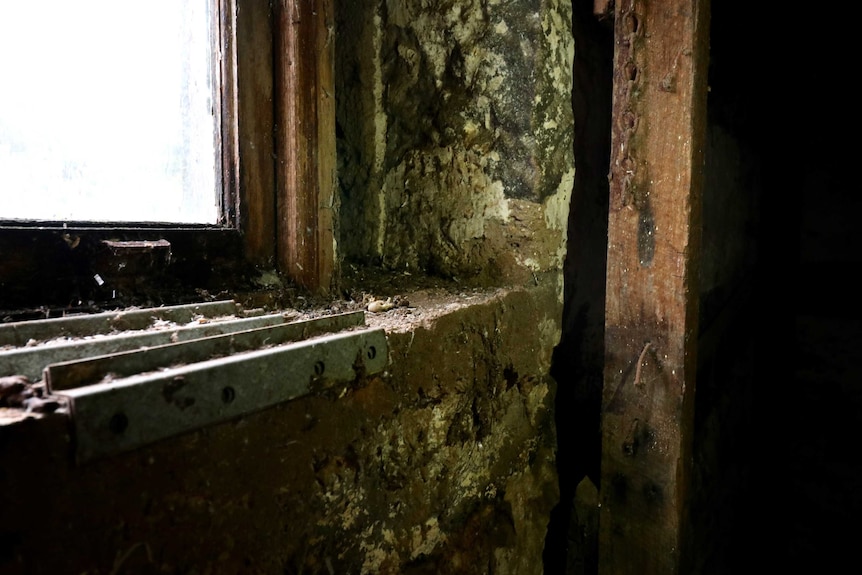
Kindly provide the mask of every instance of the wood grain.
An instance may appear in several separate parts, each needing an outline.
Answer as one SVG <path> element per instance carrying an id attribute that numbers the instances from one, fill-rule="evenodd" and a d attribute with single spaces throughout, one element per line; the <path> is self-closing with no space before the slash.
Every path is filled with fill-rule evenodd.
<path id="1" fill-rule="evenodd" d="M 281 270 L 302 286 L 316 292 L 328 292 L 331 287 L 333 264 L 331 203 L 333 198 L 335 155 L 334 135 L 333 40 L 330 35 L 333 13 L 331 0 L 312 0 L 301 2 L 283 0 L 278 3 L 276 14 L 276 85 L 278 122 L 276 131 L 277 153 L 277 262 Z"/>
<path id="2" fill-rule="evenodd" d="M 238 139 L 241 200 L 239 207 L 239 223 L 244 239 L 246 255 L 249 261 L 270 269 L 275 265 L 275 173 L 273 77 L 273 40 L 272 10 L 269 2 L 264 0 L 244 1 L 236 16 L 238 120 Z"/>
<path id="3" fill-rule="evenodd" d="M 605 383 L 603 392 L 600 539 L 600 573 L 668 574 L 684 572 L 686 495 L 690 480 L 692 430 L 696 364 L 701 185 L 705 121 L 709 8 L 708 1 L 675 0 L 659 3 L 642 0 L 626 0 L 615 3 L 615 44 L 605 340 Z"/>

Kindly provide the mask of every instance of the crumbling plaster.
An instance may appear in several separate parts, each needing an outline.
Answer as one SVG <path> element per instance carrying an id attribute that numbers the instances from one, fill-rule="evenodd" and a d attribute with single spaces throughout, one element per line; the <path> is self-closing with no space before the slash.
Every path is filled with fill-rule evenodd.
<path id="1" fill-rule="evenodd" d="M 342 249 L 345 260 L 376 263 L 395 270 L 418 271 L 487 284 L 525 281 L 533 273 L 562 269 L 569 201 L 573 180 L 571 88 L 574 51 L 570 3 L 562 0 L 445 0 L 434 2 L 415 0 L 363 0 L 339 5 L 337 72 Z"/>

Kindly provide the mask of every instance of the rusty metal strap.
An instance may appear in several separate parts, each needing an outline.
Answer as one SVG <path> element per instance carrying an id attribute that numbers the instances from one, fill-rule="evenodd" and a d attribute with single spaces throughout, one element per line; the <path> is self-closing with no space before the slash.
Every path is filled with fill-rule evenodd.
<path id="1" fill-rule="evenodd" d="M 339 383 L 349 382 L 362 375 L 382 371 L 388 362 L 388 347 L 384 331 L 380 329 L 362 329 L 248 352 L 58 392 L 69 399 L 76 444 L 76 458 L 79 463 L 140 447 L 165 438 L 262 410 L 266 408 Z"/>
<path id="2" fill-rule="evenodd" d="M 249 316 L 231 301 L 224 302 L 126 311 L 4 325 L 0 333 L 0 377 L 8 376 L 44 390 L 54 399 L 65 398 L 71 416 L 76 460 L 81 462 L 134 449 L 162 439 L 255 412 L 298 397 L 382 371 L 388 363 L 387 339 L 383 330 L 366 328 L 364 311 L 325 315 L 294 322 L 284 313 Z"/>

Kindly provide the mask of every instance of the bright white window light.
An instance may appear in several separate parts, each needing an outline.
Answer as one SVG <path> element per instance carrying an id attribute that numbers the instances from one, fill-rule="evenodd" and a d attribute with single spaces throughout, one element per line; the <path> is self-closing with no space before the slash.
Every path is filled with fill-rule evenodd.
<path id="1" fill-rule="evenodd" d="M 0 0 L 0 220 L 33 220 L 114 222 L 216 223 L 218 219 L 216 167 L 216 137 L 217 117 L 213 97 L 213 31 L 210 2 L 199 0 L 152 0 L 146 3 L 129 0 Z"/>

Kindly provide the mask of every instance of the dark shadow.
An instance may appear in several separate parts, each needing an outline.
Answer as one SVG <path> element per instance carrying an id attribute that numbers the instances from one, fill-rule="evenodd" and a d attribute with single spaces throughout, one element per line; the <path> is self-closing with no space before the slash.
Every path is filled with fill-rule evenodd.
<path id="1" fill-rule="evenodd" d="M 707 428 L 695 455 L 715 452 L 713 468 L 703 469 L 700 513 L 695 516 L 700 541 L 724 539 L 722 545 L 715 544 L 715 562 L 705 564 L 703 573 L 758 572 L 839 573 L 851 560 L 862 531 L 854 519 L 862 510 L 862 467 L 856 429 L 862 418 L 862 316 L 854 270 L 862 261 L 862 234 L 858 234 L 858 213 L 862 205 L 850 132 L 856 128 L 854 94 L 846 85 L 852 54 L 852 20 L 811 8 L 788 11 L 738 1 L 712 3 L 710 122 L 729 132 L 739 141 L 744 160 L 758 169 L 759 185 L 747 191 L 758 196 L 759 207 L 754 238 L 758 252 L 751 280 L 752 298 L 708 370 L 698 372 L 696 424 L 705 427 L 711 412 L 721 411 L 719 445 Z M 751 360 L 740 364 L 740 353 L 747 349 Z M 717 237 L 711 249 L 721 249 L 721 238 Z M 750 416 L 729 421 L 745 411 Z"/>
<path id="2" fill-rule="evenodd" d="M 613 30 L 610 22 L 600 22 L 592 13 L 592 0 L 574 0 L 573 5 L 573 31 L 575 43 L 572 102 L 574 117 L 574 159 L 576 169 L 568 225 L 567 254 L 564 266 L 565 295 L 562 337 L 554 355 L 551 372 L 557 383 L 555 410 L 558 439 L 557 458 L 561 499 L 550 519 L 544 554 L 545 574 L 550 575 L 595 572 L 596 549 L 585 549 L 585 542 L 593 539 L 585 536 L 573 514 L 575 491 L 580 481 L 587 476 L 598 487 L 601 449 L 600 416 L 604 344 L 605 282 L 608 221 L 608 176 L 610 148 Z"/>

